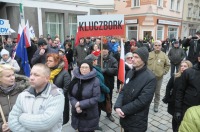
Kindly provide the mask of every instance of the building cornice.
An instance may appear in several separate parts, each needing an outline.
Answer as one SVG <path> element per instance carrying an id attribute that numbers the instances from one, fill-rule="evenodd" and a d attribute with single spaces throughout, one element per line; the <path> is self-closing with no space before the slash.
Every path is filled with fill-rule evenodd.
<path id="1" fill-rule="evenodd" d="M 164 15 L 153 13 L 147 13 L 149 14 L 145 13 L 142 13 L 138 14 L 128 14 L 123 16 L 128 17 L 142 16 L 154 16 L 167 18 L 179 20 L 182 20 L 182 18 L 178 17 L 176 17 Z"/>

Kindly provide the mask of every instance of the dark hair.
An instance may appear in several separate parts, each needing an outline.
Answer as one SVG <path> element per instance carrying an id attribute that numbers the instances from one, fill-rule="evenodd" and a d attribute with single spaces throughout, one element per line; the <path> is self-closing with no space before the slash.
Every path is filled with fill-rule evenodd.
<path id="1" fill-rule="evenodd" d="M 64 46 L 68 45 L 71 49 L 72 45 L 70 41 L 65 41 Z"/>

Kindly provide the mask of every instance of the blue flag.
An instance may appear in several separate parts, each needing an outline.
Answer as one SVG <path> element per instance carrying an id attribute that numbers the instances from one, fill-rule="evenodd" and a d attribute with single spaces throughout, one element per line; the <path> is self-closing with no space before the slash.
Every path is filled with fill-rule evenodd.
<path id="1" fill-rule="evenodd" d="M 26 43 L 24 31 L 22 33 L 16 49 L 16 56 L 20 58 L 21 60 L 21 67 L 23 68 L 25 75 L 29 77 L 30 75 L 30 66 L 28 61 L 28 57 L 26 47 Z"/>

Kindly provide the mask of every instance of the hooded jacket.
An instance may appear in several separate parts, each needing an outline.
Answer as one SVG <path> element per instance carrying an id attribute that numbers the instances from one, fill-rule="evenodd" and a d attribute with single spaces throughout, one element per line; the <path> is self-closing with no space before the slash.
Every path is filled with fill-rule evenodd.
<path id="1" fill-rule="evenodd" d="M 16 60 L 15 59 L 11 59 L 11 57 L 9 57 L 9 59 L 5 61 L 5 60 L 2 59 L 4 58 L 1 59 L 0 64 L 8 64 L 12 66 L 14 68 L 15 72 L 19 72 L 20 70 L 20 68 Z"/>
<path id="2" fill-rule="evenodd" d="M 24 89 L 28 88 L 29 84 L 28 78 L 27 77 L 22 75 L 17 75 L 16 73 L 15 77 L 16 75 L 15 79 L 16 83 L 12 86 L 8 88 L 5 88 L 10 90 L 6 91 L 2 89 L 4 89 L 1 85 L 0 88 L 0 103 L 2 107 L 3 112 L 7 122 L 8 120 L 8 116 L 10 112 L 12 109 L 12 108 L 16 101 L 17 97 Z M 2 126 L 3 122 L 1 115 L 0 117 L 0 131 L 2 130 Z"/>
<path id="3" fill-rule="evenodd" d="M 72 106 L 71 109 L 72 114 L 71 121 L 72 121 L 71 124 L 74 129 L 78 129 L 80 131 L 94 131 L 98 126 L 99 120 L 98 103 L 100 96 L 100 87 L 99 80 L 96 76 L 96 71 L 93 67 L 93 70 L 87 74 L 85 75 L 80 74 L 79 67 L 73 70 L 74 76 L 78 81 L 78 83 L 76 83 L 71 87 L 71 90 L 69 90 L 69 99 Z M 82 113 L 78 114 L 76 111 L 75 105 L 79 100 L 81 111 L 82 109 Z M 82 85 L 81 98 L 82 99 L 78 99 L 77 94 L 80 88 L 78 85 Z"/>

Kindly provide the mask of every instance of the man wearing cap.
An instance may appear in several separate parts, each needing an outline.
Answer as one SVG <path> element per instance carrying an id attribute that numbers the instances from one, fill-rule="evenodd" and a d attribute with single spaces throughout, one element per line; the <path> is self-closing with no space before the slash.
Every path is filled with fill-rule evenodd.
<path id="1" fill-rule="evenodd" d="M 123 127 L 125 132 L 144 132 L 147 130 L 148 122 L 148 118 L 149 108 L 154 95 L 154 93 L 156 86 L 156 79 L 154 74 L 147 68 L 147 64 L 149 53 L 147 48 L 146 47 L 142 47 L 137 49 L 133 52 L 133 69 L 128 72 L 125 80 L 124 87 L 123 87 L 121 92 L 120 92 L 115 104 L 114 108 L 116 112 L 120 118 L 120 123 L 122 127 Z"/>
<path id="2" fill-rule="evenodd" d="M 195 106 L 200 105 L 200 54 L 199 52 L 197 59 L 198 57 L 198 62 L 192 67 L 187 69 L 182 73 L 181 77 L 181 81 L 177 88 L 175 102 L 175 116 L 174 114 L 175 120 L 180 123 L 187 109 L 193 106 Z"/>
<path id="3" fill-rule="evenodd" d="M 187 47 L 190 47 L 188 53 L 187 59 L 192 62 L 193 65 L 197 63 L 198 61 L 198 55 L 200 51 L 200 31 L 197 31 L 194 37 L 190 36 L 189 36 L 183 44 L 183 48 L 184 46 L 187 50 Z"/>
<path id="4" fill-rule="evenodd" d="M 78 42 L 80 42 L 78 46 L 75 47 L 74 52 L 74 57 L 76 61 L 78 66 L 79 66 L 81 61 L 84 60 L 84 59 L 89 53 L 88 49 L 85 44 L 84 42 L 84 38 L 80 38 L 80 41 Z"/>
<path id="5" fill-rule="evenodd" d="M 32 65 L 36 64 L 37 63 L 41 63 L 45 64 L 46 60 L 46 55 L 49 53 L 57 53 L 59 52 L 53 49 L 48 46 L 46 40 L 42 38 L 40 38 L 38 42 L 38 48 L 34 54 L 32 59 L 31 60 Z"/>
<path id="6" fill-rule="evenodd" d="M 184 51 L 183 49 L 179 47 L 179 41 L 175 41 L 174 44 L 174 46 L 170 50 L 168 54 L 169 59 L 171 64 L 171 75 L 172 77 L 175 71 L 176 68 L 176 72 L 178 72 L 179 66 L 182 60 L 184 59 L 185 55 Z"/>
<path id="7" fill-rule="evenodd" d="M 149 53 L 148 64 L 148 68 L 155 74 L 157 82 L 156 87 L 154 101 L 154 112 L 158 112 L 158 108 L 160 99 L 160 91 L 162 83 L 163 78 L 164 74 L 165 76 L 169 70 L 170 66 L 169 60 L 167 55 L 163 52 L 161 50 L 162 46 L 162 42 L 160 40 L 156 40 L 154 43 L 154 51 L 153 51 Z"/>
<path id="8" fill-rule="evenodd" d="M 11 58 L 9 53 L 10 52 L 5 49 L 2 49 L 1 52 L 1 58 L 2 56 L 0 63 L 1 64 L 8 64 L 12 66 L 14 68 L 15 72 L 19 72 L 20 70 L 20 68 L 16 60 Z"/>
<path id="9" fill-rule="evenodd" d="M 101 65 L 102 65 L 102 72 L 104 76 L 106 86 L 109 87 L 110 91 L 109 96 L 110 94 L 111 105 L 112 107 L 112 98 L 114 86 L 115 79 L 114 79 L 118 72 L 118 63 L 116 59 L 111 55 L 109 55 L 108 45 L 107 44 L 103 44 L 102 56 L 102 60 L 103 60 L 101 64 L 101 55 L 98 59 L 98 64 Z M 107 112 L 107 117 L 110 121 L 114 122 L 115 120 L 112 116 L 111 112 Z"/>

